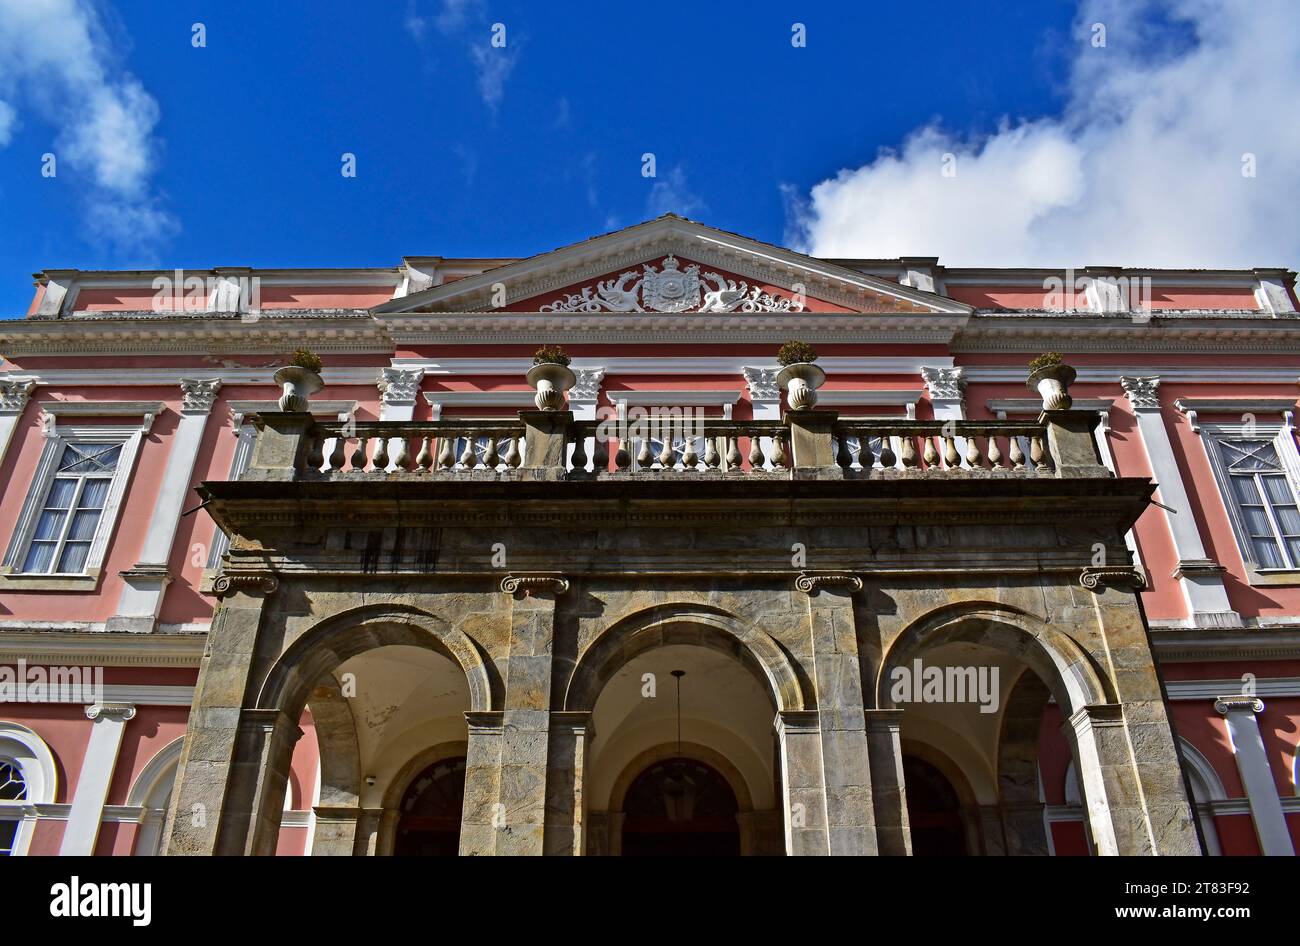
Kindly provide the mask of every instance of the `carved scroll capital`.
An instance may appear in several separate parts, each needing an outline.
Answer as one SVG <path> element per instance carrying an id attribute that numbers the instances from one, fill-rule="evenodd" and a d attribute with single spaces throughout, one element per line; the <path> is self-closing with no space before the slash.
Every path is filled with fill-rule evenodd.
<path id="1" fill-rule="evenodd" d="M 561 595 L 567 592 L 570 586 L 569 580 L 559 573 L 528 573 L 526 574 L 511 574 L 502 579 L 500 586 L 503 592 L 513 595 L 522 591 L 527 594 L 535 590 L 542 591 L 549 591 L 557 595 Z"/>
<path id="2" fill-rule="evenodd" d="M 1085 567 L 1079 577 L 1080 584 L 1086 589 L 1096 592 L 1112 587 L 1138 592 L 1145 588 L 1145 578 L 1141 573 L 1130 567 L 1115 566 L 1111 567 Z"/>
<path id="3" fill-rule="evenodd" d="M 795 585 L 797 590 L 810 595 L 822 588 L 845 588 L 852 592 L 862 591 L 863 583 L 860 577 L 847 573 L 815 573 L 803 572 L 796 579 Z"/>
<path id="4" fill-rule="evenodd" d="M 269 574 L 246 573 L 242 574 L 224 574 L 216 578 L 213 583 L 213 595 L 219 598 L 238 592 L 259 593 L 265 595 L 270 595 L 276 592 L 279 584 L 277 578 Z"/>

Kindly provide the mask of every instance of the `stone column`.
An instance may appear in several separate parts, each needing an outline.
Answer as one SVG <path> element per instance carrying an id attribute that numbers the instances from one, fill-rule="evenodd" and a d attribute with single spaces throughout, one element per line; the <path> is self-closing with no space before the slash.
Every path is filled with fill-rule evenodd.
<path id="1" fill-rule="evenodd" d="M 214 582 L 214 593 L 222 600 L 213 617 L 198 679 L 164 834 L 166 854 L 212 855 L 218 848 L 218 830 L 226 811 L 242 711 L 266 597 L 275 591 L 278 583 L 269 576 L 223 575 Z M 250 812 L 243 813 L 247 824 Z"/>
<path id="2" fill-rule="evenodd" d="M 1045 805 L 1041 802 L 1023 801 L 1025 802 L 1003 803 L 1000 807 L 1003 832 L 1007 848 L 1006 853 L 1011 856 L 1046 856 L 1049 852 L 1046 841 L 1044 818 Z"/>
<path id="3" fill-rule="evenodd" d="M 1254 697 L 1224 696 L 1215 701 L 1215 710 L 1225 717 L 1235 759 L 1247 796 L 1256 833 L 1261 851 L 1265 856 L 1294 856 L 1295 852 L 1256 717 L 1264 708 L 1262 701 Z"/>
<path id="4" fill-rule="evenodd" d="M 795 585 L 807 595 L 814 681 L 817 694 L 827 818 L 828 846 L 830 855 L 877 855 L 878 846 L 860 664 L 852 594 L 862 589 L 862 581 L 854 575 L 803 574 Z"/>
<path id="5" fill-rule="evenodd" d="M 378 852 L 379 841 L 382 834 L 384 816 L 387 812 L 381 808 L 359 808 L 353 849 L 351 852 L 353 856 L 375 856 Z"/>
<path id="6" fill-rule="evenodd" d="M 1096 626 L 1073 629 L 1077 640 L 1091 640 L 1094 651 L 1105 663 L 1118 703 L 1078 708 L 1065 728 L 1079 736 L 1077 761 L 1090 823 L 1099 828 L 1093 839 L 1100 852 L 1107 843 L 1106 811 L 1113 826 L 1113 841 L 1121 854 L 1199 855 L 1201 848 L 1161 685 L 1156 673 L 1147 631 L 1135 596 L 1142 579 L 1129 567 L 1085 567 L 1079 580 L 1092 593 Z M 1094 798 L 1107 808 L 1094 811 Z"/>
<path id="7" fill-rule="evenodd" d="M 593 734 L 590 712 L 552 712 L 550 720 L 547 760 L 547 782 L 544 836 L 544 853 L 548 855 L 567 855 L 580 856 L 587 853 L 588 831 L 584 786 L 588 747 Z"/>
<path id="8" fill-rule="evenodd" d="M 778 713 L 775 722 L 781 757 L 786 855 L 827 855 L 829 851 L 820 733 L 820 723 L 817 711 L 783 711 Z"/>
<path id="9" fill-rule="evenodd" d="M 126 723 L 136 715 L 136 707 L 130 703 L 97 703 L 85 708 L 86 715 L 93 724 L 60 848 L 60 855 L 85 856 L 93 855 L 102 820 L 104 807 L 114 772 Z"/>
<path id="10" fill-rule="evenodd" d="M 491 856 L 495 851 L 497 833 L 505 826 L 506 820 L 503 807 L 499 799 L 501 791 L 501 751 L 503 739 L 503 713 L 499 711 L 466 712 L 468 725 L 465 782 L 459 852 L 461 856 Z"/>
<path id="11" fill-rule="evenodd" d="M 315 815 L 315 826 L 311 848 L 311 856 L 352 856 L 359 840 L 362 809 L 354 807 L 315 806 L 313 810 Z"/>
<path id="12" fill-rule="evenodd" d="M 900 731 L 903 709 L 869 709 L 865 711 L 878 845 L 880 855 L 910 856 L 912 851 L 902 759 Z"/>
<path id="13" fill-rule="evenodd" d="M 245 709 L 241 711 L 230 772 L 231 782 L 219 820 L 215 854 L 273 856 L 276 850 L 293 748 L 303 733 L 296 721 L 277 709 Z"/>

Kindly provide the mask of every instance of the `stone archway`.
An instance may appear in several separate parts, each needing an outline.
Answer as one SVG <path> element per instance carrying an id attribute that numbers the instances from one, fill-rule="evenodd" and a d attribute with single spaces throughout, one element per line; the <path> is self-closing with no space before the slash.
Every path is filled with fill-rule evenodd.
<path id="1" fill-rule="evenodd" d="M 1044 818 L 1044 804 L 1040 796 L 1039 749 L 1042 715 L 1051 695 L 1046 685 L 1034 671 L 1026 670 L 1016 682 L 1007 698 L 1001 721 L 997 761 L 997 774 L 999 791 L 998 826 L 1001 835 L 996 846 L 986 837 L 985 853 L 1003 853 L 1013 856 L 1047 856 L 1049 851 Z"/>
<path id="2" fill-rule="evenodd" d="M 1147 802 L 1139 788 L 1142 778 L 1131 749 L 1133 735 L 1127 731 L 1132 724 L 1142 727 L 1142 739 L 1167 739 L 1170 757 L 1173 752 L 1172 736 L 1167 726 L 1141 718 L 1130 723 L 1115 696 L 1115 686 L 1088 652 L 1062 630 L 1020 610 L 992 602 L 974 601 L 940 608 L 918 619 L 896 638 L 882 662 L 876 692 L 882 706 L 894 706 L 889 686 L 894 668 L 903 666 L 926 651 L 956 642 L 986 647 L 1017 659 L 1036 673 L 1063 711 L 1071 753 L 1083 777 L 1090 841 L 1098 854 L 1149 853 L 1157 847 L 1146 808 Z M 1176 784 L 1163 804 L 1185 802 Z"/>
<path id="3" fill-rule="evenodd" d="M 278 837 L 282 804 L 295 742 L 303 735 L 296 722 L 316 686 L 349 658 L 388 646 L 411 646 L 439 654 L 451 660 L 465 674 L 472 711 L 487 712 L 499 706 L 500 687 L 494 669 L 467 635 L 434 616 L 410 607 L 384 605 L 363 607 L 336 614 L 303 633 L 273 664 L 259 689 L 254 708 L 241 710 L 232 763 L 256 776 L 232 780 L 225 799 L 215 846 L 216 853 L 274 854 Z M 341 836 L 333 846 L 341 850 L 348 842 Z"/>
<path id="4" fill-rule="evenodd" d="M 776 853 L 780 848 L 781 805 L 773 794 L 773 784 L 794 785 L 798 801 L 812 795 L 802 786 L 812 781 L 820 798 L 820 752 L 806 751 L 791 762 L 785 749 L 811 745 L 820 736 L 813 724 L 816 714 L 805 709 L 811 702 L 794 663 L 769 634 L 722 610 L 700 605 L 676 604 L 648 609 L 618 620 L 596 638 L 579 657 L 564 692 L 564 711 L 590 714 L 598 740 L 586 766 L 584 796 L 591 810 L 587 849 L 592 853 L 618 853 L 622 829 L 622 793 L 647 767 L 672 756 L 665 707 L 650 712 L 648 703 L 628 694 L 641 685 L 641 674 L 650 668 L 666 688 L 674 685 L 668 671 L 679 666 L 687 670 L 688 724 L 682 755 L 713 767 L 733 786 L 739 809 L 743 853 Z M 735 687 L 735 696 L 724 704 L 709 704 L 708 688 L 728 692 Z M 774 743 L 772 723 L 775 718 L 799 725 L 793 733 L 780 724 Z M 755 811 L 754 792 L 763 792 L 763 802 Z M 691 684 L 705 679 L 711 684 L 703 690 Z"/>

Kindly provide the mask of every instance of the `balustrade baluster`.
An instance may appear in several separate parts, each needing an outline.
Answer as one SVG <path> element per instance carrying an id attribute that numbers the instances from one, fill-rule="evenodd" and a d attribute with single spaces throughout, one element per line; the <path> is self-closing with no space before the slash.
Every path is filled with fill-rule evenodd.
<path id="1" fill-rule="evenodd" d="M 351 470 L 360 472 L 365 470 L 368 458 L 367 454 L 368 438 L 364 436 L 358 436 L 356 446 L 351 456 Z"/>
<path id="2" fill-rule="evenodd" d="M 851 451 L 849 445 L 849 437 L 847 432 L 842 431 L 835 436 L 838 443 L 838 448 L 836 456 L 836 462 L 840 468 L 846 470 L 851 469 L 853 460 Z"/>
<path id="3" fill-rule="evenodd" d="M 450 470 L 455 464 L 454 448 L 454 436 L 445 431 L 438 436 L 438 444 L 437 465 L 440 470 Z"/>
<path id="4" fill-rule="evenodd" d="M 320 471 L 325 463 L 323 452 L 325 439 L 324 434 L 319 428 L 314 428 L 311 434 L 311 445 L 308 452 L 307 459 L 308 468 L 314 471 Z"/>
<path id="5" fill-rule="evenodd" d="M 699 457 L 695 445 L 695 437 L 691 436 L 685 436 L 683 449 L 682 464 L 686 470 L 692 470 L 698 465 Z"/>
<path id="6" fill-rule="evenodd" d="M 910 432 L 906 432 L 900 436 L 901 444 L 901 459 L 902 463 L 905 468 L 916 468 L 918 465 L 918 459 L 914 435 Z"/>
<path id="7" fill-rule="evenodd" d="M 892 436 L 890 432 L 886 431 L 881 434 L 881 447 L 879 455 L 879 460 L 882 468 L 887 469 L 895 468 L 897 464 L 897 457 L 892 446 Z"/>
<path id="8" fill-rule="evenodd" d="M 650 442 L 648 438 L 643 437 L 640 442 L 640 446 L 637 455 L 637 459 L 638 469 L 645 470 L 652 468 L 653 459 L 650 447 Z"/>
<path id="9" fill-rule="evenodd" d="M 384 436 L 380 436 L 376 438 L 376 446 L 373 458 L 372 457 L 373 470 L 380 472 L 386 472 L 390 461 L 388 450 L 388 438 Z"/>
<path id="10" fill-rule="evenodd" d="M 428 472 L 432 466 L 433 462 L 433 456 L 430 447 L 430 438 L 427 436 L 421 436 L 421 446 L 416 458 L 416 464 L 419 469 L 424 472 Z"/>
<path id="11" fill-rule="evenodd" d="M 509 468 L 515 468 L 519 466 L 521 459 L 519 448 L 519 436 L 512 434 L 507 436 L 507 446 L 505 454 L 502 460 L 504 467 Z"/>
<path id="12" fill-rule="evenodd" d="M 938 456 L 935 446 L 933 436 L 926 435 L 924 452 L 922 458 L 927 469 L 933 468 L 937 466 Z"/>
<path id="13" fill-rule="evenodd" d="M 773 438 L 772 462 L 774 467 L 783 469 L 786 465 L 787 454 L 786 433 L 783 429 L 776 432 Z"/>
<path id="14" fill-rule="evenodd" d="M 734 436 L 728 436 L 725 438 L 727 447 L 725 455 L 728 470 L 740 471 L 742 468 L 742 459 L 738 444 L 738 437 Z"/>
<path id="15" fill-rule="evenodd" d="M 661 469 L 666 471 L 674 467 L 675 463 L 675 457 L 672 445 L 673 436 L 671 428 L 667 428 L 662 435 L 663 439 L 662 446 L 658 459 Z"/>
<path id="16" fill-rule="evenodd" d="M 763 469 L 766 461 L 763 453 L 760 433 L 756 430 L 751 430 L 749 433 L 751 444 L 748 457 L 751 470 L 755 471 Z"/>
<path id="17" fill-rule="evenodd" d="M 1025 466 L 1025 459 L 1019 436 L 1013 435 L 1009 437 L 1009 458 L 1015 470 L 1023 470 Z"/>
<path id="18" fill-rule="evenodd" d="M 969 436 L 967 439 L 967 448 L 966 457 L 968 465 L 973 469 L 982 467 L 983 459 L 982 454 L 975 436 Z"/>
<path id="19" fill-rule="evenodd" d="M 331 471 L 340 471 L 344 465 L 346 460 L 346 443 L 345 438 L 341 433 L 334 438 L 334 444 L 329 459 L 329 464 Z"/>
<path id="20" fill-rule="evenodd" d="M 587 460 L 585 443 L 586 439 L 583 430 L 579 428 L 573 442 L 572 465 L 572 470 L 576 472 L 585 471 Z"/>
<path id="21" fill-rule="evenodd" d="M 410 464 L 409 443 L 407 435 L 404 433 L 398 437 L 399 444 L 397 453 L 394 458 L 393 461 L 397 469 L 403 471 L 409 471 L 411 467 Z"/>
<path id="22" fill-rule="evenodd" d="M 607 473 L 609 465 L 609 442 L 607 438 L 602 435 L 597 435 L 594 439 L 593 462 L 593 472 L 598 473 Z"/>
<path id="23" fill-rule="evenodd" d="M 495 470 L 499 462 L 500 458 L 498 452 L 498 438 L 494 435 L 489 435 L 486 441 L 483 458 L 485 463 L 489 469 Z"/>
<path id="24" fill-rule="evenodd" d="M 718 469 L 721 462 L 721 457 L 717 448 L 717 436 L 705 436 L 705 447 L 704 464 L 709 469 Z"/>
<path id="25" fill-rule="evenodd" d="M 999 468 L 1002 466 L 1003 456 L 995 435 L 988 436 L 988 458 L 990 465 L 994 468 Z"/>
<path id="26" fill-rule="evenodd" d="M 1045 470 L 1049 469 L 1049 465 L 1044 447 L 1043 440 L 1040 435 L 1034 435 L 1031 439 L 1031 458 L 1036 469 L 1041 470 Z"/>
<path id="27" fill-rule="evenodd" d="M 464 439 L 464 446 L 459 461 L 463 469 L 468 470 L 472 470 L 477 466 L 477 462 L 474 449 L 476 438 L 476 432 L 472 430 L 461 432 L 461 435 Z"/>
<path id="28" fill-rule="evenodd" d="M 959 468 L 961 459 L 955 445 L 955 438 L 953 435 L 943 434 L 944 446 L 944 459 L 946 468 Z"/>

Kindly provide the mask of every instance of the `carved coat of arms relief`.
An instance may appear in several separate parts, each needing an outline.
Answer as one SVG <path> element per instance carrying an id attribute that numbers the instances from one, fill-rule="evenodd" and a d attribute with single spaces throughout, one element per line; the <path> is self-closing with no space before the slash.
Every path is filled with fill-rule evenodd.
<path id="1" fill-rule="evenodd" d="M 801 312 L 804 308 L 802 303 L 793 299 L 779 297 L 713 272 L 702 272 L 697 264 L 688 264 L 685 268 L 670 254 L 659 269 L 644 263 L 641 272 L 632 270 L 569 294 L 553 303 L 541 306 L 539 311 L 560 313 L 613 312 Z"/>

